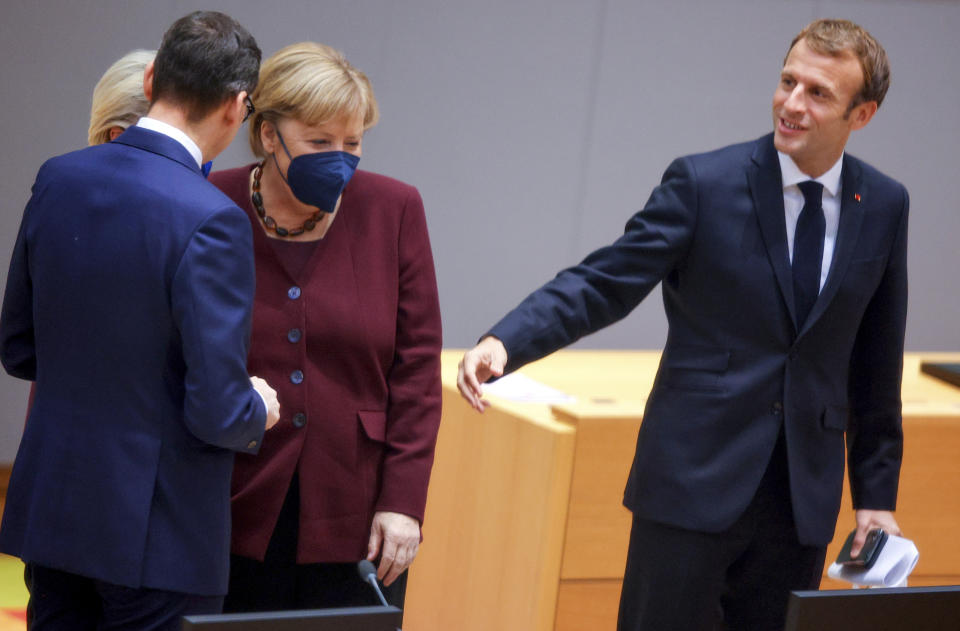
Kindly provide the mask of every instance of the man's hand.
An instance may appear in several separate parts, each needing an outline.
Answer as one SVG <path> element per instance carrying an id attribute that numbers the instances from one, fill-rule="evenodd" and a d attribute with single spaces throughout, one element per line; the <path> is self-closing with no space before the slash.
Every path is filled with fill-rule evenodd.
<path id="1" fill-rule="evenodd" d="M 278 422 L 280 414 L 280 407 L 277 396 L 276 391 L 270 387 L 264 379 L 257 377 L 251 377 L 251 383 L 254 388 L 261 396 L 266 404 L 267 416 L 265 429 L 269 430 Z"/>
<path id="2" fill-rule="evenodd" d="M 373 561 L 379 554 L 381 558 L 377 573 L 378 579 L 388 586 L 408 568 L 413 561 L 418 551 L 420 540 L 420 525 L 418 520 L 404 514 L 384 511 L 374 513 L 368 548 L 367 560 Z"/>
<path id="3" fill-rule="evenodd" d="M 867 534 L 871 529 L 880 528 L 890 535 L 901 536 L 901 531 L 891 511 L 861 509 L 855 511 L 856 525 L 856 534 L 850 552 L 851 557 L 858 557 L 866 539 Z"/>
<path id="4" fill-rule="evenodd" d="M 492 377 L 498 377 L 502 375 L 507 361 L 507 353 L 504 345 L 498 338 L 491 336 L 486 336 L 472 349 L 467 351 L 459 363 L 457 385 L 462 396 L 477 412 L 482 412 L 489 406 L 489 402 L 483 399 L 481 385 Z"/>

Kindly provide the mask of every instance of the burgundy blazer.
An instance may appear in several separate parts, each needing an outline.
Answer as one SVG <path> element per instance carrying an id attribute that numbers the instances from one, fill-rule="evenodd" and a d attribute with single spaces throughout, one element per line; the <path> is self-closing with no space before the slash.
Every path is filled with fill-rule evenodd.
<path id="1" fill-rule="evenodd" d="M 422 522 L 441 409 L 440 382 L 441 323 L 435 272 L 422 201 L 416 188 L 387 177 L 358 170 L 344 191 L 337 216 L 301 273 L 292 273 L 283 266 L 250 203 L 249 166 L 213 173 L 209 179 L 248 213 L 254 232 L 256 289 L 248 373 L 266 379 L 279 393 L 281 421 L 265 435 L 259 455 L 237 457 L 232 483 L 233 553 L 262 561 L 294 472 L 298 471 L 300 488 L 298 563 L 349 562 L 364 559 L 374 511 L 393 511 L 413 516 Z"/>

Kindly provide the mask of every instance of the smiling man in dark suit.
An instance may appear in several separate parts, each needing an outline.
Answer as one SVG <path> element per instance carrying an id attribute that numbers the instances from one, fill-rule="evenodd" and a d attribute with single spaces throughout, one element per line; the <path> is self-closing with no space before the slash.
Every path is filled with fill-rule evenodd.
<path id="1" fill-rule="evenodd" d="M 843 151 L 850 133 L 867 125 L 883 100 L 890 79 L 883 48 L 864 29 L 844 20 L 818 20 L 804 29 L 790 45 L 773 101 L 774 133 L 757 140 L 673 161 L 642 211 L 630 218 L 623 236 L 542 286 L 495 326 L 461 361 L 458 384 L 464 397 L 480 412 L 486 407 L 479 384 L 562 347 L 627 315 L 660 281 L 670 329 L 655 383 L 649 397 L 623 502 L 635 515 L 621 598 L 620 630 L 762 630 L 782 628 L 789 590 L 817 588 L 839 510 L 846 447 L 857 529 L 855 555 L 872 527 L 899 534 L 894 516 L 902 449 L 900 390 L 907 293 L 906 248 L 908 197 L 903 186 Z"/>
<path id="2" fill-rule="evenodd" d="M 150 113 L 114 141 L 48 160 L 38 173 L 14 249 L 0 320 L 0 358 L 10 375 L 36 381 L 36 395 L 13 468 L 0 535 L 0 549 L 25 560 L 29 626 L 35 630 L 178 629 L 182 614 L 219 612 L 227 585 L 230 532 L 229 490 L 234 451 L 257 452 L 264 433 L 279 417 L 275 393 L 261 380 L 247 377 L 246 360 L 254 284 L 251 232 L 245 213 L 203 178 L 200 166 L 228 146 L 250 109 L 248 94 L 257 84 L 260 51 L 251 35 L 231 18 L 216 12 L 195 12 L 173 23 L 143 80 Z"/>

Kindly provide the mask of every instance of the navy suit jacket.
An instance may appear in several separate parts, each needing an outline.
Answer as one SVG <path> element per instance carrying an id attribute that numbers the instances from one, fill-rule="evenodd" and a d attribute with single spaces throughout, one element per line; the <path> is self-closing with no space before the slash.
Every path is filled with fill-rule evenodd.
<path id="1" fill-rule="evenodd" d="M 908 197 L 903 186 L 849 155 L 843 157 L 841 214 L 836 246 L 828 278 L 806 322 L 799 326 L 795 316 L 779 163 L 770 134 L 759 140 L 673 161 L 644 209 L 631 218 L 622 237 L 536 290 L 489 332 L 505 342 L 511 371 L 623 317 L 661 280 L 669 331 L 658 373 L 649 397 L 624 498 L 625 506 L 644 518 L 689 529 L 716 533 L 728 527 L 744 512 L 760 483 L 782 425 L 785 433 L 792 500 L 800 542 L 821 545 L 832 539 L 841 497 L 846 443 L 854 507 L 892 510 L 895 506 L 902 450 L 900 388 L 907 291 L 906 252 Z"/>
<path id="2" fill-rule="evenodd" d="M 192 156 L 176 141 L 147 129 L 132 127 L 113 143 L 96 146 L 48 160 L 38 173 L 14 249 L 0 321 L 0 358 L 10 375 L 37 381 L 36 395 L 13 468 L 0 535 L 0 550 L 34 563 L 122 585 L 210 595 L 224 594 L 227 586 L 230 532 L 229 492 L 234 450 L 256 451 L 263 434 L 266 414 L 262 400 L 250 385 L 246 367 L 254 283 L 251 230 L 246 214 L 203 178 Z"/>

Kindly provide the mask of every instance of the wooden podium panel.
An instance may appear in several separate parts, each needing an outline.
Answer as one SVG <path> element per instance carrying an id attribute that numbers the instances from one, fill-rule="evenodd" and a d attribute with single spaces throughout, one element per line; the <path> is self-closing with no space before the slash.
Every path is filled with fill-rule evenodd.
<path id="1" fill-rule="evenodd" d="M 623 489 L 634 451 L 638 424 L 635 419 L 608 417 L 591 418 L 588 423 L 573 419 L 577 432 L 569 502 L 561 572 L 561 579 L 597 579 L 610 578 L 612 568 L 619 568 L 616 575 L 622 575 L 632 519 L 630 512 L 622 505 Z"/>
<path id="2" fill-rule="evenodd" d="M 489 629 L 614 629 L 632 515 L 620 504 L 646 399 L 655 375 L 659 351 L 562 351 L 520 370 L 524 375 L 577 397 L 574 402 L 551 406 L 543 403 L 517 403 L 489 396 L 493 406 L 480 416 L 456 393 L 456 365 L 463 351 L 443 352 L 444 410 L 428 501 L 423 545 L 409 577 L 405 626 L 422 631 Z M 960 584 L 960 547 L 954 543 L 960 515 L 960 390 L 919 373 L 919 355 L 906 355 L 903 386 L 905 447 L 897 518 L 907 537 L 916 541 L 922 557 L 910 580 L 912 585 Z M 846 487 L 843 507 L 827 559 L 834 558 L 854 519 Z M 923 354 L 924 359 L 957 359 L 957 354 Z M 825 578 L 823 588 L 845 587 Z"/>
<path id="3" fill-rule="evenodd" d="M 555 631 L 612 630 L 616 628 L 622 578 L 610 579 L 570 580 L 562 580 L 558 596 Z"/>
<path id="4" fill-rule="evenodd" d="M 634 454 L 637 435 L 647 396 L 654 380 L 660 356 L 659 352 L 583 351 L 563 351 L 525 367 L 522 372 L 532 378 L 574 395 L 574 402 L 551 406 L 554 416 L 574 428 L 576 435 L 566 536 L 561 574 L 564 580 L 622 578 L 632 516 L 622 504 L 623 491 Z"/>
<path id="5" fill-rule="evenodd" d="M 446 630 L 527 629 L 534 631 L 553 629 L 573 456 L 574 432 L 568 425 L 555 421 L 547 406 L 504 402 L 478 415 L 456 393 L 456 364 L 462 352 L 443 352 L 443 412 L 423 531 L 424 541 L 409 576 L 404 627 L 419 630 Z"/>

